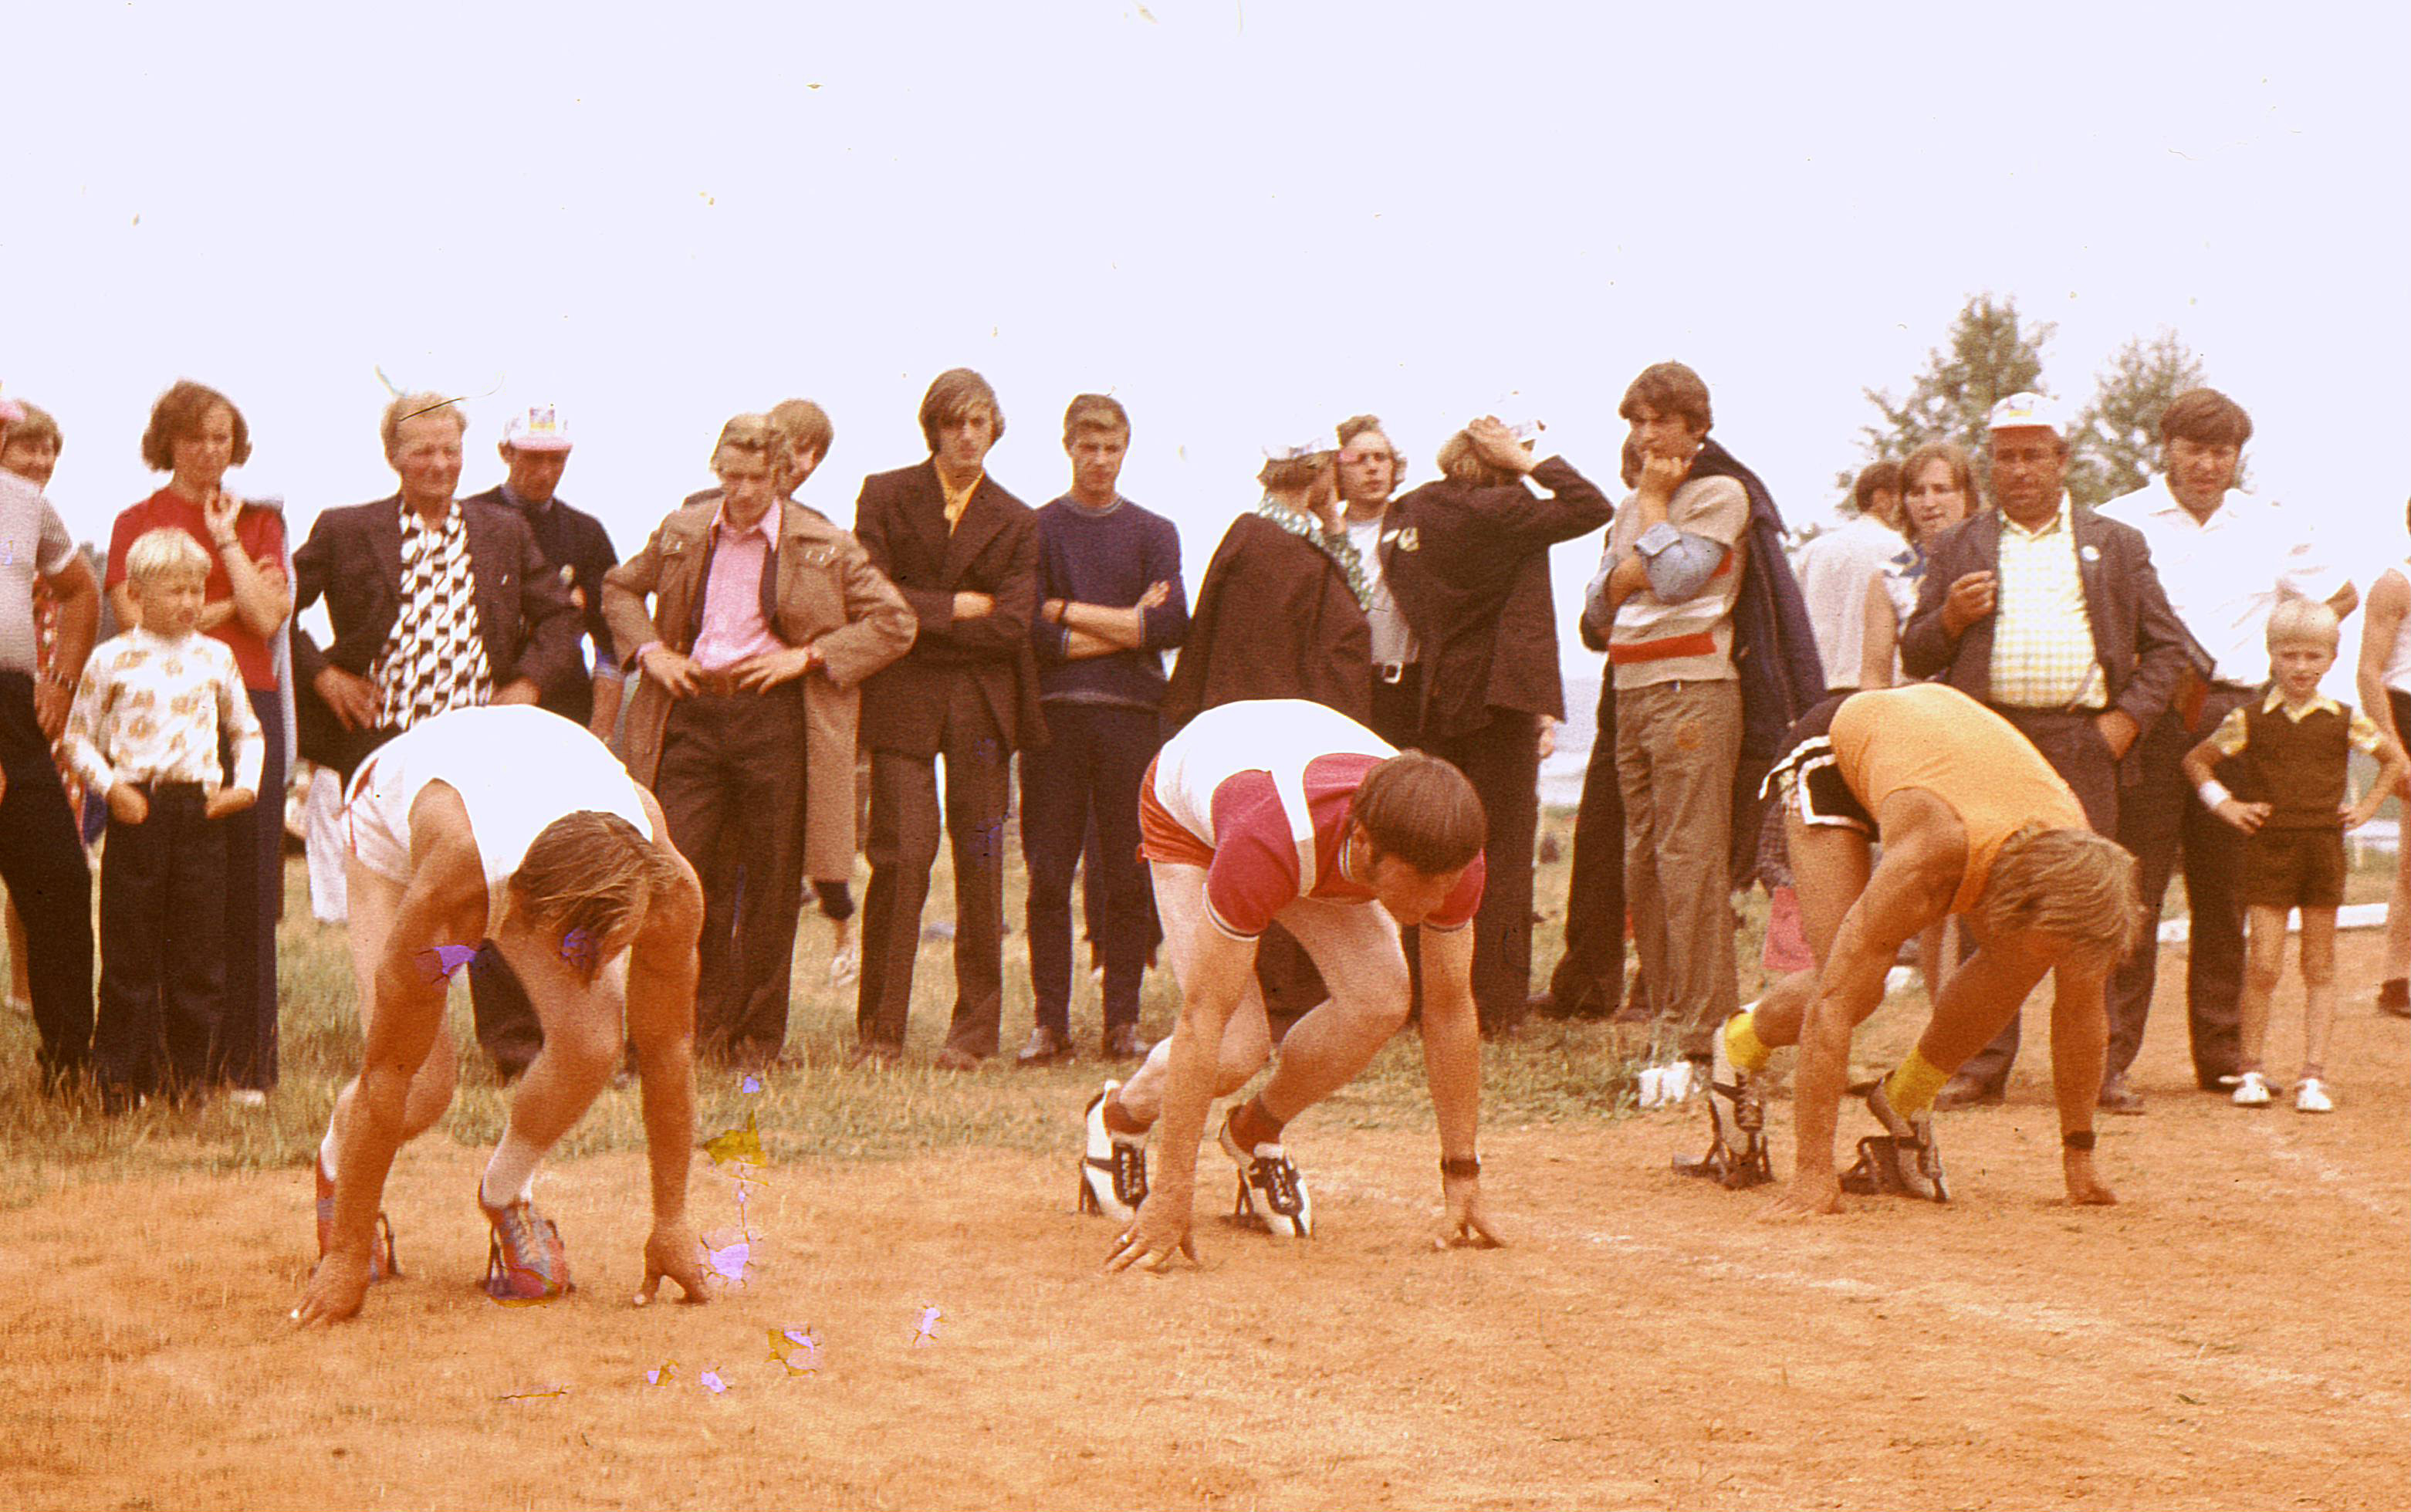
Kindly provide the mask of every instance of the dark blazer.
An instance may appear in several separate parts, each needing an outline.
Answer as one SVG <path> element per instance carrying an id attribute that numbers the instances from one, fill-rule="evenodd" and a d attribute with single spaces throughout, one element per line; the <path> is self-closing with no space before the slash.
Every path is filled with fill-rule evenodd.
<path id="1" fill-rule="evenodd" d="M 333 634 L 324 652 L 298 624 L 291 635 L 299 738 L 303 755 L 342 767 L 358 756 L 345 755 L 352 741 L 311 685 L 318 671 L 329 665 L 364 676 L 392 633 L 399 610 L 402 535 L 399 494 L 372 503 L 323 511 L 295 556 L 294 612 L 297 616 L 323 595 Z M 583 672 L 579 650 L 580 621 L 567 590 L 546 563 L 524 519 L 512 507 L 460 501 L 471 558 L 479 633 L 496 688 L 524 675 L 543 690 Z"/>
<path id="2" fill-rule="evenodd" d="M 1420 642 L 1425 739 L 1444 739 L 1482 727 L 1494 707 L 1564 719 L 1548 547 L 1598 530 L 1613 514 L 1613 502 L 1562 459 L 1542 460 L 1531 476 L 1550 495 L 1538 499 L 1519 482 L 1489 487 L 1446 478 L 1419 487 L 1391 504 L 1378 541 L 1383 579 Z"/>
<path id="3" fill-rule="evenodd" d="M 1232 521 L 1206 571 L 1162 706 L 1165 731 L 1175 731 L 1204 710 L 1244 699 L 1300 698 L 1323 703 L 1363 725 L 1371 719 L 1371 641 L 1368 623 L 1340 567 L 1314 545 L 1251 512 Z"/>
<path id="4" fill-rule="evenodd" d="M 868 477 L 857 499 L 855 533 L 875 565 L 901 594 L 917 621 L 917 634 L 908 653 L 864 682 L 861 714 L 862 742 L 869 748 L 928 757 L 938 754 L 952 680 L 972 679 L 1010 748 L 1041 748 L 1047 742 L 1030 629 L 1037 612 L 1039 538 L 1034 512 L 990 478 L 982 477 L 957 526 L 950 534 L 943 512 L 944 494 L 932 462 Z M 953 615 L 953 596 L 959 591 L 986 593 L 995 601 L 990 614 L 958 622 Z"/>
<path id="5" fill-rule="evenodd" d="M 598 520 L 556 497 L 542 511 L 530 511 L 509 502 L 499 485 L 462 502 L 512 510 L 528 522 L 539 552 L 566 588 L 581 591 L 585 601 L 580 616 L 580 631 L 592 641 L 598 660 L 614 654 L 612 633 L 603 612 L 603 579 L 619 560 L 606 530 Z M 545 686 L 540 706 L 583 725 L 592 718 L 593 695 L 590 670 L 581 648 L 576 673 L 559 685 Z"/>
<path id="6" fill-rule="evenodd" d="M 2097 656 L 2107 680 L 2110 706 L 2127 714 L 2141 730 L 2148 730 L 2169 703 L 2188 654 L 2188 635 L 2169 606 L 2141 534 L 2077 504 L 2070 514 L 2079 567 Z M 1988 614 L 1952 640 L 1944 628 L 1941 609 L 1951 585 L 1965 573 L 1998 570 L 2001 516 L 1988 509 L 1971 517 L 1932 541 L 1916 607 L 1902 632 L 1900 645 L 1905 670 L 1911 677 L 1937 676 L 1977 699 L 1990 702 L 1995 620 Z"/>

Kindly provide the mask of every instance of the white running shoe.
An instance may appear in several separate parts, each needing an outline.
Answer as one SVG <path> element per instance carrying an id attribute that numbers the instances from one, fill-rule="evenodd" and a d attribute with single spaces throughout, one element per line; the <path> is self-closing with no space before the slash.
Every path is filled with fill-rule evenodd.
<path id="1" fill-rule="evenodd" d="M 1081 1213 L 1101 1213 L 1124 1226 L 1132 1221 L 1148 1192 L 1144 1135 L 1132 1135 L 1108 1129 L 1103 1120 L 1103 1108 L 1122 1083 L 1109 1079 L 1086 1107 L 1086 1136 L 1077 1198 Z"/>
<path id="2" fill-rule="evenodd" d="M 1222 1123 L 1218 1142 L 1237 1167 L 1237 1183 L 1234 1212 L 1236 1217 L 1259 1221 L 1277 1238 L 1311 1238 L 1311 1202 L 1295 1167 L 1279 1143 L 1258 1144 L 1251 1153 L 1242 1150 L 1230 1126 L 1235 1105 Z"/>
<path id="3" fill-rule="evenodd" d="M 2238 1079 L 2232 1100 L 2234 1106 L 2254 1108 L 2268 1107 L 2272 1099 L 2272 1094 L 2264 1074 L 2256 1070 L 2243 1072 Z"/>
<path id="4" fill-rule="evenodd" d="M 2333 1111 L 2334 1104 L 2324 1089 L 2323 1081 L 2317 1078 L 2303 1078 L 2298 1088 L 2294 1106 L 2298 1111 L 2307 1113 L 2328 1113 Z"/>
<path id="5" fill-rule="evenodd" d="M 1678 1156 L 1673 1163 L 1676 1171 L 1717 1181 L 1728 1188 L 1740 1189 L 1772 1181 L 1769 1150 L 1763 1133 L 1763 1076 L 1740 1070 L 1731 1060 L 1722 1025 L 1713 1036 L 1705 1102 L 1710 1122 L 1711 1144 L 1705 1156 Z"/>

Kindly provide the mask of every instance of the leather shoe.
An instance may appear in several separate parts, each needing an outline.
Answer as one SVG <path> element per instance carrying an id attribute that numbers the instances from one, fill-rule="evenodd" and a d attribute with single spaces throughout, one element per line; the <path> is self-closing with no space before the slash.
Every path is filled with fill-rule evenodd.
<path id="1" fill-rule="evenodd" d="M 2124 1073 L 2112 1073 L 2105 1078 L 2097 1097 L 2097 1107 L 2102 1110 L 2120 1115 L 2141 1115 L 2145 1111 L 2143 1095 L 2130 1087 Z"/>
<path id="2" fill-rule="evenodd" d="M 901 1047 L 877 1041 L 864 1041 L 859 1043 L 850 1054 L 847 1062 L 848 1069 L 859 1068 L 868 1064 L 875 1068 L 886 1068 L 902 1055 Z"/>
<path id="3" fill-rule="evenodd" d="M 1016 1053 L 1016 1065 L 1023 1067 L 1035 1067 L 1069 1058 L 1074 1054 L 1074 1048 L 1067 1036 L 1042 1023 L 1034 1025 L 1026 1045 Z"/>
<path id="4" fill-rule="evenodd" d="M 2399 1017 L 2411 1018 L 2411 979 L 2393 977 L 2381 982 L 2376 1000 L 2376 1007 L 2382 1012 Z"/>
<path id="5" fill-rule="evenodd" d="M 1135 1023 L 1125 1023 L 1108 1029 L 1103 1039 L 1102 1052 L 1108 1059 L 1124 1060 L 1144 1058 L 1149 1051 L 1152 1046 L 1141 1036 Z"/>
<path id="6" fill-rule="evenodd" d="M 1973 1107 L 1997 1105 L 2004 1101 L 2005 1092 L 2001 1084 L 1988 1084 L 1975 1076 L 1963 1072 L 1951 1077 L 1936 1094 L 1933 1105 L 1934 1111 L 1952 1111 Z"/>
<path id="7" fill-rule="evenodd" d="M 983 1058 L 953 1046 L 947 1046 L 941 1049 L 933 1059 L 933 1064 L 937 1069 L 962 1072 L 977 1071 Z"/>

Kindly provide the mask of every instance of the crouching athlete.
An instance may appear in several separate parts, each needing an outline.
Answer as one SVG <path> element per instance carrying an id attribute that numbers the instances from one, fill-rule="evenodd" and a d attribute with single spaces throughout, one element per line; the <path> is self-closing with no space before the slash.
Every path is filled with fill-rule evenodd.
<path id="1" fill-rule="evenodd" d="M 1708 1156 L 1678 1165 L 1737 1188 L 1771 1179 L 1761 1076 L 1774 1049 L 1795 1044 L 1796 1174 L 1767 1215 L 1796 1216 L 1837 1211 L 1843 1189 L 1950 1199 L 1930 1111 L 1940 1085 L 2007 1023 L 2046 973 L 2054 976 L 2053 1075 L 2069 1200 L 2099 1205 L 2115 1199 L 2094 1172 L 2092 1125 L 2106 1044 L 2105 978 L 2139 938 L 2142 913 L 2132 857 L 2090 829 L 2073 794 L 2014 727 L 1964 694 L 1942 684 L 1921 684 L 1827 700 L 1801 717 L 1764 789 L 1778 799 L 1814 969 L 1792 974 L 1723 1025 L 1713 1043 Z M 1859 1089 L 1882 1133 L 1862 1141 L 1860 1164 L 1837 1179 L 1833 1153 L 1853 1032 L 1882 1001 L 1887 975 L 1904 943 L 1954 914 L 1979 947 L 1943 987 L 1919 1045 L 1890 1075 Z"/>
<path id="2" fill-rule="evenodd" d="M 1230 1108 L 1219 1143 L 1236 1167 L 1237 1208 L 1279 1238 L 1312 1234 L 1312 1199 L 1282 1143 L 1285 1124 L 1357 1076 L 1407 1019 L 1410 986 L 1398 927 L 1420 924 L 1425 1057 L 1439 1135 L 1446 1243 L 1498 1243 L 1481 1196 L 1476 1153 L 1481 1047 L 1470 982 L 1473 917 L 1482 894 L 1485 816 L 1469 782 L 1451 764 L 1422 753 L 1400 754 L 1349 718 L 1311 701 L 1264 700 L 1227 704 L 1204 712 L 1163 746 L 1141 787 L 1141 828 L 1170 961 L 1183 992 L 1179 1022 L 1124 1087 L 1109 1082 L 1089 1106 L 1082 1204 L 1123 1224 L 1107 1268 L 1164 1270 L 1182 1252 L 1195 1258 L 1191 1228 L 1195 1160 L 1210 1099 L 1242 1089 L 1272 1054 L 1266 1008 L 1253 972 L 1257 935 L 1277 918 L 1311 956 L 1331 993 L 1285 1035 L 1275 1070 L 1256 1095 Z M 1159 1122 L 1170 1158 L 1151 1192 L 1146 1180 L 1145 1139 Z"/>
<path id="3" fill-rule="evenodd" d="M 352 957 L 364 1022 L 363 1069 L 340 1094 L 317 1166 L 319 1260 L 294 1319 L 306 1325 L 342 1319 L 358 1312 L 370 1283 L 395 1273 L 393 1242 L 378 1206 L 396 1149 L 437 1122 L 454 1091 L 456 1055 L 444 1020 L 449 975 L 490 937 L 527 991 L 543 1033 L 543 1048 L 522 1081 L 476 1197 L 491 1233 L 486 1290 L 504 1303 L 547 1301 L 569 1288 L 566 1253 L 553 1225 L 532 1209 L 534 1168 L 611 1079 L 626 1040 L 635 1046 L 650 1162 L 652 1219 L 639 1303 L 672 1278 L 692 1300 L 703 1300 L 701 1251 L 683 1211 L 695 1126 L 691 1040 L 703 896 L 694 873 L 671 845 L 659 806 L 581 726 L 529 706 L 458 709 L 412 727 L 362 763 L 344 807 Z"/>

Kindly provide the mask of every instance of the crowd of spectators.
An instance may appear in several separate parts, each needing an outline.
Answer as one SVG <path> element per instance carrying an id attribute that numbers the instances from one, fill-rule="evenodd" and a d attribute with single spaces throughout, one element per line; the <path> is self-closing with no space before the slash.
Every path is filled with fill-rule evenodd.
<path id="1" fill-rule="evenodd" d="M 2091 825 L 2136 856 L 2150 914 L 2181 870 L 2192 922 L 2185 997 L 2194 1069 L 2206 1089 L 2234 1083 L 2244 968 L 2243 837 L 2188 779 L 2185 756 L 2272 687 L 2265 627 L 2278 604 L 2312 599 L 2341 619 L 2360 604 L 2343 564 L 2370 550 L 2236 486 L 2251 418 L 2214 389 L 2185 392 L 2159 418 L 2162 476 L 2096 510 L 2068 496 L 2066 426 L 2032 393 L 1995 405 L 1981 459 L 1937 442 L 1861 473 L 1844 522 L 1791 559 L 1771 492 L 1716 437 L 1709 386 L 1683 363 L 1656 363 L 1623 390 L 1619 500 L 1519 427 L 1486 417 L 1439 441 L 1434 480 L 1400 492 L 1407 462 L 1376 416 L 1266 453 L 1257 502 L 1233 518 L 1189 599 L 1176 529 L 1118 491 L 1133 420 L 1113 397 L 1079 394 L 1062 416 L 1070 487 L 1034 510 L 986 471 L 1006 418 L 995 389 L 968 368 L 941 374 L 919 408 L 926 459 L 863 480 L 849 530 L 797 497 L 834 443 L 828 414 L 803 399 L 728 419 L 708 453 L 718 484 L 679 503 L 624 564 L 603 525 L 559 495 L 575 443 L 551 407 L 515 413 L 500 437 L 501 484 L 460 496 L 467 415 L 440 394 L 396 396 L 378 432 L 396 492 L 319 514 L 297 549 L 279 506 L 228 491 L 253 438 L 232 398 L 187 381 L 160 396 L 139 445 L 163 486 L 119 515 L 96 573 L 43 493 L 62 445 L 58 423 L 31 404 L 0 404 L 0 866 L 11 896 L 9 955 L 53 1086 L 90 1077 L 109 1106 L 219 1087 L 256 1106 L 276 1083 L 284 791 L 298 762 L 347 783 L 393 736 L 456 707 L 533 703 L 590 729 L 652 791 L 707 896 L 695 1031 L 704 1054 L 749 1069 L 781 1065 L 804 887 L 841 932 L 832 982 L 856 990 L 856 1063 L 900 1057 L 940 836 L 952 845 L 954 1003 L 937 1064 L 970 1070 L 1001 1050 L 1004 854 L 1017 765 L 1033 1021 L 1022 1065 L 1074 1055 L 1074 876 L 1102 975 L 1101 1054 L 1139 1057 L 1138 991 L 1159 931 L 1137 842 L 1138 790 L 1162 741 L 1205 710 L 1245 699 L 1310 698 L 1464 771 L 1490 818 L 1472 979 L 1483 1032 L 1512 1037 L 1530 1011 L 1647 1021 L 1663 1056 L 1698 1058 L 1738 1004 L 1734 893 L 1784 883 L 1779 845 L 1761 846 L 1759 782 L 1790 722 L 1825 696 L 1935 678 L 2002 714 L 2072 787 Z M 1607 664 L 1574 834 L 1563 945 L 1542 992 L 1530 992 L 1539 764 L 1565 709 L 1548 550 L 1606 527 L 1598 570 L 1571 623 Z M 2411 712 L 2411 580 L 2398 565 L 2372 584 L 2358 694 L 2376 736 L 2399 743 Z M 505 1077 L 525 1070 L 542 1043 L 526 994 L 490 942 L 468 971 L 479 1042 Z M 2103 1108 L 2141 1111 L 2129 1081 L 2159 962 L 2143 947 L 2112 982 Z M 1255 966 L 1277 1033 L 1323 996 L 1311 962 L 1274 929 Z M 1943 1089 L 1938 1108 L 1997 1101 L 2018 1046 L 2015 1022 Z M 2398 880 L 2378 1007 L 2411 1017 L 2411 880 Z M 323 917 L 343 912 L 333 800 L 315 805 L 313 890 Z M 89 839 L 108 814 L 96 1035 Z M 1956 953 L 1939 935 L 1922 944 L 1930 991 Z M 851 881 L 858 854 L 869 866 L 855 956 Z M 293 618 L 323 601 L 325 644 Z"/>

